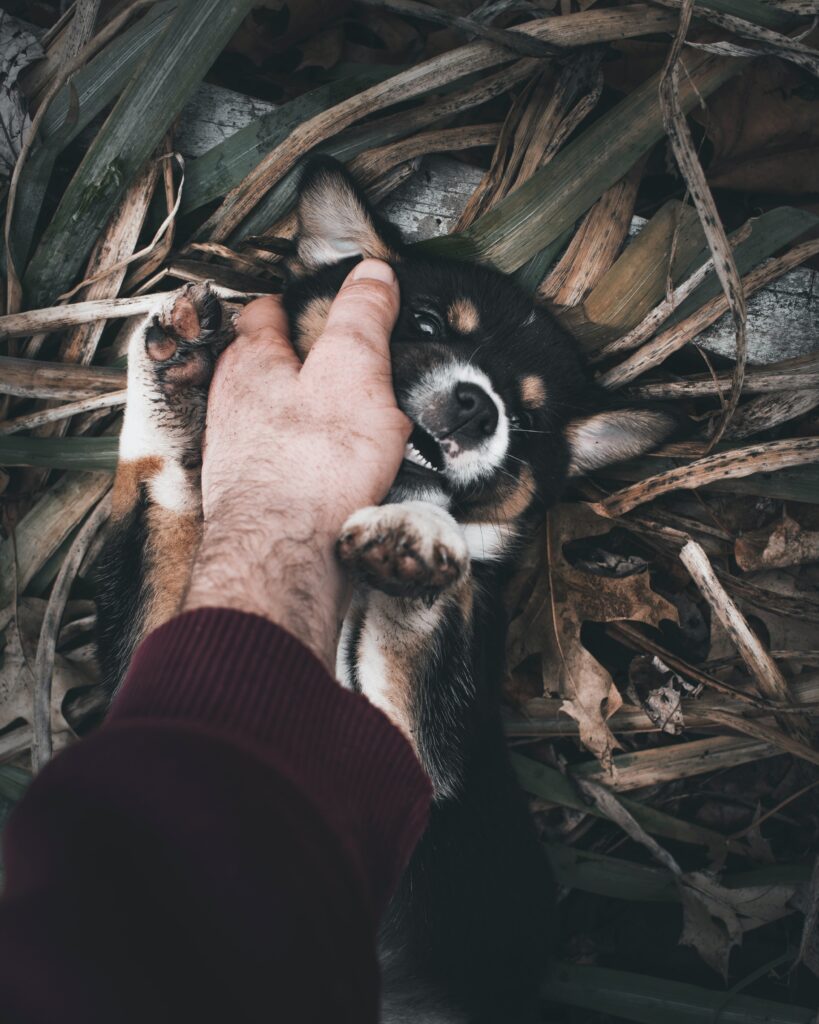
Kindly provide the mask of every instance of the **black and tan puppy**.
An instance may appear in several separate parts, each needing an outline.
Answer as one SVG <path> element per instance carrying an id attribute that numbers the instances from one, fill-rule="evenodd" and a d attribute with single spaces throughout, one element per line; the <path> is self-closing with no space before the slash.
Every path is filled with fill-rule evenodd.
<path id="1" fill-rule="evenodd" d="M 301 357 L 321 332 L 332 299 L 353 264 L 364 256 L 385 259 L 395 268 L 401 288 L 401 311 L 391 344 L 396 399 L 415 425 L 402 468 L 384 504 L 355 512 L 342 531 L 336 550 L 358 585 L 338 643 L 338 676 L 343 685 L 366 694 L 407 735 L 434 784 L 436 798 L 429 826 L 393 900 L 381 933 L 384 1022 L 487 1022 L 513 1024 L 537 1019 L 537 989 L 549 946 L 552 886 L 525 805 L 509 766 L 501 727 L 500 702 L 505 623 L 499 597 L 501 586 L 531 528 L 559 497 L 570 476 L 645 452 L 668 436 L 675 424 L 662 411 L 594 411 L 596 394 L 587 382 L 573 341 L 509 279 L 487 268 L 426 258 L 403 246 L 394 228 L 380 221 L 343 168 L 330 159 L 310 161 L 301 178 L 296 238 L 285 302 Z M 115 687 L 140 636 L 174 613 L 184 591 L 199 528 L 198 467 L 206 390 L 214 358 L 227 339 L 219 324 L 219 307 L 205 289 L 193 289 L 137 336 L 129 354 L 129 394 L 116 484 L 115 515 L 120 526 L 109 550 L 101 606 L 100 649 L 107 680 Z"/>

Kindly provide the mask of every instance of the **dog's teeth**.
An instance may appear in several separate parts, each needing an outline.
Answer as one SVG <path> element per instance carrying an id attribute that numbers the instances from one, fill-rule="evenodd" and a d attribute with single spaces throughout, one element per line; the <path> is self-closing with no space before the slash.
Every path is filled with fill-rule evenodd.
<path id="1" fill-rule="evenodd" d="M 407 460 L 438 473 L 437 468 L 427 459 L 423 455 L 414 445 L 408 442 L 405 449 L 405 456 Z"/>

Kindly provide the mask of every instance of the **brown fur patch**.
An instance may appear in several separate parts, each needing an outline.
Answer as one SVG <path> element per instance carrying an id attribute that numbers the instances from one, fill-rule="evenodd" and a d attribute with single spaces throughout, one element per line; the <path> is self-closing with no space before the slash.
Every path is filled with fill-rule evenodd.
<path id="1" fill-rule="evenodd" d="M 459 333 L 467 334 L 477 330 L 480 320 L 477 308 L 470 300 L 462 298 L 454 301 L 450 306 L 447 312 L 447 319 L 450 326 Z"/>
<path id="2" fill-rule="evenodd" d="M 535 409 L 543 406 L 546 398 L 546 391 L 543 379 L 537 375 L 532 374 L 523 378 L 520 383 L 520 392 L 523 405 L 528 409 Z"/>
<path id="3" fill-rule="evenodd" d="M 500 523 L 511 522 L 519 518 L 529 507 L 533 499 L 536 489 L 534 477 L 530 468 L 526 465 L 522 470 L 519 478 L 513 482 L 505 478 L 499 482 L 493 495 L 478 503 L 471 505 L 464 518 L 463 522 L 485 522 Z"/>
<path id="4" fill-rule="evenodd" d="M 363 254 L 364 258 L 372 258 L 381 260 L 388 263 L 400 262 L 398 254 L 393 250 L 373 231 L 363 247 Z"/>
<path id="5" fill-rule="evenodd" d="M 294 343 L 300 358 L 304 360 L 315 342 L 323 333 L 332 302 L 332 297 L 318 297 L 310 300 L 304 309 L 298 316 L 296 322 L 297 334 Z"/>
<path id="6" fill-rule="evenodd" d="M 430 658 L 430 652 L 437 649 L 436 637 L 445 618 L 443 613 L 446 606 L 456 605 L 460 610 L 464 627 L 468 628 L 473 613 L 473 580 L 470 575 L 452 587 L 448 588 L 430 614 L 434 619 L 427 630 L 409 629 L 406 624 L 414 622 L 417 601 L 413 599 L 394 599 L 394 628 L 384 635 L 385 642 L 381 648 L 388 688 L 388 694 L 381 693 L 378 705 L 406 737 L 420 756 L 414 735 L 417 729 L 416 714 L 416 700 L 419 689 L 418 680 Z"/>
<path id="7" fill-rule="evenodd" d="M 148 528 L 146 581 L 149 595 L 144 624 L 144 634 L 149 633 L 178 613 L 188 587 L 194 558 L 201 536 L 202 520 L 198 514 L 179 514 L 157 506 L 153 506 L 148 510 L 147 519 Z"/>
<path id="8" fill-rule="evenodd" d="M 139 459 L 128 461 L 119 461 L 117 469 L 112 494 L 112 519 L 118 519 L 123 517 L 137 504 L 141 485 L 160 472 L 165 461 L 159 456 L 148 456 Z"/>

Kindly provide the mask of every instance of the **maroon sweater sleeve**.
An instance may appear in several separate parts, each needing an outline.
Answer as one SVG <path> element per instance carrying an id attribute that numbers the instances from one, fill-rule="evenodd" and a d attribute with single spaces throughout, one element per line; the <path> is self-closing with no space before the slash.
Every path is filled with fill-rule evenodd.
<path id="1" fill-rule="evenodd" d="M 12 816 L 5 833 L 6 892 L 0 908 L 0 1002 L 4 1024 L 163 1022 L 324 1022 L 366 1024 L 377 1020 L 378 982 L 375 941 L 378 919 L 426 821 L 430 787 L 404 737 L 364 698 L 342 690 L 309 651 L 289 634 L 260 617 L 210 608 L 182 615 L 156 631 L 142 644 L 106 722 L 96 733 L 57 757 L 36 779 Z"/>

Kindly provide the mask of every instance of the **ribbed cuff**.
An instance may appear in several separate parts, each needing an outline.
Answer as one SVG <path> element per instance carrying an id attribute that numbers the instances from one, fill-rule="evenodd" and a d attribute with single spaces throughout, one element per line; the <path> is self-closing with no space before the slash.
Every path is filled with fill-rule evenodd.
<path id="1" fill-rule="evenodd" d="M 308 797 L 340 835 L 356 843 L 372 884 L 376 906 L 381 906 L 396 883 L 425 825 L 431 794 L 430 784 L 405 738 L 366 698 L 343 689 L 309 650 L 284 629 L 259 616 L 227 609 L 208 608 L 182 614 L 156 630 L 141 644 L 106 721 L 172 721 L 206 728 L 272 763 Z"/>

